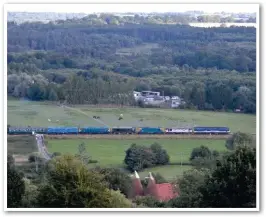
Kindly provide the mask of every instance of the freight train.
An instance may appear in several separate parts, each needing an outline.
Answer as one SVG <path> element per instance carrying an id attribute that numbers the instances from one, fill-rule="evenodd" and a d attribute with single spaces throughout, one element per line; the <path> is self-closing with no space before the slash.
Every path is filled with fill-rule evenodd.
<path id="1" fill-rule="evenodd" d="M 146 134 L 204 134 L 213 135 L 230 134 L 230 129 L 227 127 L 206 127 L 200 126 L 189 128 L 182 128 L 174 127 L 170 128 L 152 127 L 114 127 L 110 128 L 104 127 L 50 127 L 17 127 L 9 126 L 7 130 L 9 135 L 24 135 L 22 134 L 29 135 L 35 133 L 39 134 L 58 135 L 74 135 L 83 134 L 87 135 L 92 134 Z"/>

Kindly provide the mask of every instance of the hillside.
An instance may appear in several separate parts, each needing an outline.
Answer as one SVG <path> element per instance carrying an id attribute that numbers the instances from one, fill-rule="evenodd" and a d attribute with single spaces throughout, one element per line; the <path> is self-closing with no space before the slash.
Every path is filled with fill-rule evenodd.
<path id="1" fill-rule="evenodd" d="M 121 98 L 121 93 L 129 94 L 134 90 L 155 90 L 170 96 L 181 96 L 187 102 L 186 107 L 204 110 L 232 110 L 239 109 L 247 113 L 256 113 L 256 29 L 251 27 L 209 28 L 197 28 L 186 25 L 165 25 L 143 20 L 137 25 L 137 21 L 141 20 L 141 16 L 119 17 L 103 14 L 99 16 L 90 15 L 79 19 L 61 20 L 45 24 L 39 23 L 30 23 L 16 24 L 9 21 L 8 26 L 8 94 L 17 98 L 24 97 L 34 100 L 63 100 L 73 104 L 91 104 L 106 103 L 131 104 L 132 100 L 127 97 Z M 86 97 L 82 93 L 89 93 Z M 119 79 L 115 74 L 121 75 Z"/>

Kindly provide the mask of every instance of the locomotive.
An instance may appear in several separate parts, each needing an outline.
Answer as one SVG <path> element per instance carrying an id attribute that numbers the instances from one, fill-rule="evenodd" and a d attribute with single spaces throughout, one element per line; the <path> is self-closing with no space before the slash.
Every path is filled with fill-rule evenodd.
<path id="1" fill-rule="evenodd" d="M 167 128 L 155 127 L 114 127 L 110 128 L 104 127 L 80 127 L 82 128 L 76 127 L 17 127 L 9 126 L 7 130 L 9 135 L 29 135 L 34 132 L 38 134 L 59 135 L 76 135 L 81 134 L 85 135 L 94 134 L 140 134 L 144 135 L 151 134 L 196 134 L 211 135 L 215 135 L 230 134 L 230 129 L 227 127 L 211 127 L 199 126 L 190 128 L 172 127 Z"/>

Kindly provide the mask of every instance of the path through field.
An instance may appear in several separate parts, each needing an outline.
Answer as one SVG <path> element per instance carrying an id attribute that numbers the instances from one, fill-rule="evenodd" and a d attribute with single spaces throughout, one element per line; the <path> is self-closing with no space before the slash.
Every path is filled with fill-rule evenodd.
<path id="1" fill-rule="evenodd" d="M 86 115 L 88 117 L 89 117 L 95 121 L 96 121 L 101 124 L 102 124 L 107 127 L 111 127 L 109 126 L 102 121 L 97 119 L 95 119 L 86 113 L 76 108 L 68 107 L 69 106 L 64 106 L 64 108 L 65 108 L 76 111 L 76 112 Z"/>

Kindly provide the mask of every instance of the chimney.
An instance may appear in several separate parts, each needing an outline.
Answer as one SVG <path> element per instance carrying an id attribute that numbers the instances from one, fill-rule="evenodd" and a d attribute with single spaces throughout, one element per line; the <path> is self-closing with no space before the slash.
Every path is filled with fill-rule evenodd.
<path id="1" fill-rule="evenodd" d="M 143 186 L 142 186 L 140 178 L 137 172 L 135 170 L 134 174 L 135 172 L 135 176 L 133 176 L 132 185 L 132 197 L 141 196 L 143 195 Z"/>

